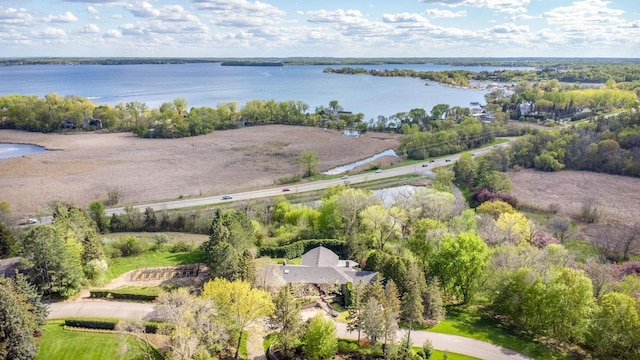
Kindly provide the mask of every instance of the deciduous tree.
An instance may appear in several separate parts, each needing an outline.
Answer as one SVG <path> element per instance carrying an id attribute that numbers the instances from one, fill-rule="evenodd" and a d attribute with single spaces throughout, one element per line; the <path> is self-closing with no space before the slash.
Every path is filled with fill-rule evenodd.
<path id="1" fill-rule="evenodd" d="M 304 150 L 300 154 L 298 158 L 298 163 L 304 166 L 304 177 L 308 177 L 313 176 L 317 172 L 316 167 L 319 161 L 317 153 L 313 151 Z"/>
<path id="2" fill-rule="evenodd" d="M 311 319 L 304 335 L 304 340 L 303 351 L 309 360 L 315 360 L 332 359 L 337 352 L 338 348 L 338 342 L 336 328 L 332 320 L 321 315 L 317 315 Z"/>
<path id="3" fill-rule="evenodd" d="M 236 351 L 234 357 L 237 358 L 243 331 L 260 318 L 272 314 L 274 306 L 270 294 L 264 291 L 251 288 L 250 284 L 244 281 L 235 281 L 231 282 L 225 279 L 217 278 L 206 283 L 201 296 L 212 300 L 216 306 L 220 315 L 227 317 L 233 325 L 233 329 L 237 336 L 237 342 Z"/>
<path id="4" fill-rule="evenodd" d="M 488 249 L 486 245 L 479 236 L 471 233 L 462 233 L 455 237 L 451 235 L 445 236 L 439 249 L 438 250 L 434 259 L 430 264 L 431 273 L 441 279 L 444 288 L 447 293 L 455 296 L 464 303 L 468 303 L 474 294 L 477 285 L 483 273 L 488 255 Z"/>

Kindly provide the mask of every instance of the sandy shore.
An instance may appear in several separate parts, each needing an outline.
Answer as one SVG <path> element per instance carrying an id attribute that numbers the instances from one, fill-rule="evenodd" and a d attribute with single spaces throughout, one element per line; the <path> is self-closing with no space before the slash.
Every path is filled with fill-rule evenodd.
<path id="1" fill-rule="evenodd" d="M 0 159 L 0 201 L 9 202 L 13 214 L 20 217 L 50 215 L 49 204 L 56 202 L 65 202 L 85 207 L 92 201 L 106 199 L 107 188 L 117 188 L 121 195 L 121 203 L 137 203 L 203 195 L 213 195 L 272 186 L 279 178 L 304 172 L 297 159 L 302 150 L 316 151 L 320 160 L 318 170 L 323 171 L 369 157 L 387 149 L 398 149 L 399 135 L 370 132 L 359 138 L 343 136 L 341 132 L 316 128 L 278 125 L 271 125 L 215 132 L 208 135 L 179 139 L 140 139 L 129 133 L 100 134 L 92 133 L 64 134 L 46 134 L 7 130 L 0 130 L 0 142 L 41 145 L 52 151 L 15 158 Z"/>

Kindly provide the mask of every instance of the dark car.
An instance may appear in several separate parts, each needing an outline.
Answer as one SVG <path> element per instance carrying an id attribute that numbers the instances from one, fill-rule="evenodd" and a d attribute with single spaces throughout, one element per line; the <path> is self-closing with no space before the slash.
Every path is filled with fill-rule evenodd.
<path id="1" fill-rule="evenodd" d="M 451 162 L 451 159 L 446 159 L 445 162 Z"/>
<path id="2" fill-rule="evenodd" d="M 283 188 L 282 191 L 284 192 L 288 192 L 291 190 L 288 188 Z"/>
<path id="3" fill-rule="evenodd" d="M 422 164 L 422 167 L 428 167 L 428 164 Z"/>
<path id="4" fill-rule="evenodd" d="M 431 160 L 428 162 L 432 163 L 436 161 L 435 160 Z"/>

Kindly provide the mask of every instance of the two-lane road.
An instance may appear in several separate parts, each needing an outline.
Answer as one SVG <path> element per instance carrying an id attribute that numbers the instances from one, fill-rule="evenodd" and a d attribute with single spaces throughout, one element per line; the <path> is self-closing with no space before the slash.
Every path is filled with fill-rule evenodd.
<path id="1" fill-rule="evenodd" d="M 378 173 L 374 172 L 370 172 L 354 175 L 349 175 L 347 179 L 338 178 L 298 184 L 290 186 L 285 186 L 235 193 L 160 202 L 134 205 L 133 208 L 143 211 L 147 208 L 151 208 L 155 211 L 167 210 L 218 204 L 230 202 L 262 198 L 273 197 L 282 194 L 286 194 L 289 192 L 283 192 L 283 188 L 289 188 L 292 193 L 299 193 L 322 190 L 337 185 L 347 183 L 354 184 L 411 174 L 416 173 L 424 173 L 433 168 L 448 165 L 460 159 L 461 153 L 437 159 L 432 162 L 426 162 L 386 169 Z M 505 146 L 509 143 L 500 144 L 472 150 L 471 153 L 475 155 L 480 155 L 499 147 Z M 105 209 L 106 216 L 124 213 L 124 207 Z M 222 199 L 226 195 L 232 196 L 232 199 Z M 421 166 L 424 164 L 428 165 L 425 167 Z"/>

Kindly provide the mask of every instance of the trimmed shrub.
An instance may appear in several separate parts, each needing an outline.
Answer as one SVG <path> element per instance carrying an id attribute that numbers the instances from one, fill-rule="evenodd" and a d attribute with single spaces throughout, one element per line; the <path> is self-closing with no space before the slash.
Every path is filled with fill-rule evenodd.
<path id="1" fill-rule="evenodd" d="M 259 248 L 259 256 L 265 256 L 273 258 L 279 258 L 292 259 L 302 255 L 311 249 L 319 246 L 323 246 L 331 250 L 341 257 L 345 256 L 346 248 L 346 244 L 344 241 L 332 239 L 313 239 L 309 240 L 300 240 L 284 246 L 266 247 Z"/>

